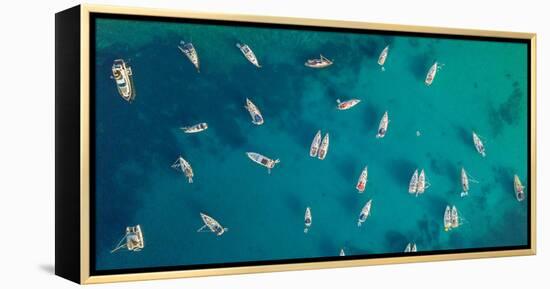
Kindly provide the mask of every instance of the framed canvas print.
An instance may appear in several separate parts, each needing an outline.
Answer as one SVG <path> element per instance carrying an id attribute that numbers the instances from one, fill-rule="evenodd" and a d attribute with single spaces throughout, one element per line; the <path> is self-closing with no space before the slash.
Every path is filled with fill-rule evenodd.
<path id="1" fill-rule="evenodd" d="M 83 5 L 56 13 L 56 274 L 79 283 L 91 283 L 428 261 L 535 254 L 535 34 L 240 15 L 224 15 L 163 10 Z"/>

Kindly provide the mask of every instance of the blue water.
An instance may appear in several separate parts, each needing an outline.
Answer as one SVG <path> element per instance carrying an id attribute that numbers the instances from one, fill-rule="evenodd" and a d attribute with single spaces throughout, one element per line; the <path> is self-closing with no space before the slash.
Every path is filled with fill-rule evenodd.
<path id="1" fill-rule="evenodd" d="M 357 255 L 402 252 L 407 243 L 416 242 L 419 251 L 527 245 L 527 201 L 517 203 L 513 189 L 513 175 L 517 173 L 527 186 L 527 44 L 280 29 L 98 19 L 96 25 L 96 192 L 96 270 L 337 256 L 342 247 L 348 255 Z M 131 105 L 120 97 L 110 76 L 113 59 L 124 58 L 133 69 L 136 97 Z M 109 253 L 123 234 L 126 226 L 140 224 L 144 233 L 146 248 L 140 252 Z M 324 161 L 309 157 L 309 146 L 317 130 L 330 133 L 330 149 Z M 406 193 L 409 180 L 415 168 L 425 169 L 430 186 L 424 195 L 415 197 Z M 208 213 L 230 230 L 220 237 L 195 231 L 202 225 L 199 212 Z M 447 205 L 456 205 L 464 224 L 451 232 L 443 231 L 443 213 Z M 200 75 L 177 47 L 180 40 L 193 41 L 202 63 Z M 248 150 L 282 160 L 270 173 L 245 157 Z M 189 184 L 184 175 L 169 167 L 180 154 L 190 162 L 195 172 L 194 183 Z M 462 166 L 480 183 L 472 183 L 469 197 L 460 198 L 460 170 Z M 244 106 L 247 96 L 259 107 L 265 119 L 264 125 L 255 126 Z M 235 46 L 236 42 L 249 43 L 263 68 L 258 69 L 249 63 Z M 331 67 L 319 70 L 304 67 L 305 59 L 317 57 L 321 53 L 335 62 Z M 364 165 L 369 166 L 369 181 L 365 193 L 359 195 L 354 187 Z M 435 60 L 444 64 L 430 88 L 423 83 L 426 73 Z M 385 138 L 375 139 L 378 122 L 387 109 L 391 122 Z M 482 158 L 475 150 L 470 135 L 475 130 L 485 142 L 488 157 Z M 336 98 L 358 98 L 363 101 L 348 111 L 336 110 Z M 183 134 L 179 127 L 207 121 L 209 130 L 198 134 Z M 369 199 L 373 199 L 371 215 L 361 228 L 356 225 L 360 210 Z M 384 73 L 376 63 L 379 54 L 386 45 L 391 45 Z M 309 233 L 304 235 L 304 210 L 311 206 L 313 223 Z"/>

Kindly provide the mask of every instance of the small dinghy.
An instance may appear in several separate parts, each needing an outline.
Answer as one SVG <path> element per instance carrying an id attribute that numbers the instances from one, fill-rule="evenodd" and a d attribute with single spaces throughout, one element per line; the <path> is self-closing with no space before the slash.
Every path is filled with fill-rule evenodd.
<path id="1" fill-rule="evenodd" d="M 376 134 L 376 138 L 383 138 L 385 135 L 387 131 L 389 120 L 388 116 L 388 112 L 386 111 L 383 116 L 380 122 L 377 135 Z"/>
<path id="2" fill-rule="evenodd" d="M 321 145 L 321 131 L 319 130 L 316 134 L 311 144 L 310 151 L 310 156 L 313 157 L 317 157 L 320 145 Z"/>
<path id="3" fill-rule="evenodd" d="M 259 64 L 257 59 L 254 53 L 249 46 L 245 44 L 237 43 L 236 45 L 241 51 L 247 60 L 254 65 L 259 68 L 261 67 Z"/>
<path id="4" fill-rule="evenodd" d="M 112 74 L 111 78 L 114 79 L 119 93 L 122 98 L 128 102 L 132 102 L 135 98 L 135 92 L 133 82 L 133 73 L 131 68 L 123 59 L 118 59 L 113 62 L 112 68 Z"/>
<path id="5" fill-rule="evenodd" d="M 130 226 L 126 227 L 126 233 L 118 243 L 114 249 L 109 252 L 114 253 L 122 249 L 126 249 L 129 251 L 136 252 L 141 251 L 144 247 L 144 240 L 142 231 L 140 225 Z"/>
<path id="6" fill-rule="evenodd" d="M 262 115 L 259 109 L 256 107 L 254 103 L 247 98 L 246 99 L 246 103 L 245 107 L 248 111 L 249 112 L 252 119 L 252 123 L 256 125 L 262 125 L 264 122 L 264 120 Z"/>
<path id="7" fill-rule="evenodd" d="M 418 179 L 418 170 L 416 169 L 413 174 L 409 183 L 409 187 L 408 192 L 411 194 L 415 194 L 417 193 Z"/>
<path id="8" fill-rule="evenodd" d="M 321 144 L 319 148 L 318 157 L 318 159 L 322 160 L 325 159 L 327 152 L 328 154 L 329 140 L 329 133 L 326 133 L 326 134 L 322 140 Z"/>
<path id="9" fill-rule="evenodd" d="M 280 162 L 280 160 L 279 159 L 273 160 L 260 154 L 253 152 L 248 152 L 246 153 L 249 158 L 256 163 L 265 167 L 268 169 L 268 173 L 271 173 L 271 169 L 275 167 L 276 164 Z"/>
<path id="10" fill-rule="evenodd" d="M 346 256 L 344 249 L 341 249 L 339 253 L 340 258 L 341 257 Z"/>
<path id="11" fill-rule="evenodd" d="M 179 156 L 175 163 L 171 166 L 173 168 L 177 170 L 181 170 L 188 179 L 189 184 L 190 183 L 193 183 L 193 177 L 194 175 L 193 170 L 190 164 L 184 159 L 180 156 Z"/>
<path id="12" fill-rule="evenodd" d="M 472 132 L 473 139 L 474 145 L 478 153 L 483 157 L 487 156 L 486 155 L 484 145 L 480 138 L 479 137 L 475 132 Z"/>
<path id="13" fill-rule="evenodd" d="M 200 64 L 197 52 L 192 43 L 185 43 L 184 41 L 180 41 L 180 45 L 178 45 L 178 47 L 182 53 L 186 56 L 195 67 L 198 73 L 199 72 L 200 74 Z"/>
<path id="14" fill-rule="evenodd" d="M 362 209 L 359 216 L 357 224 L 358 227 L 362 226 L 362 225 L 367 219 L 369 217 L 371 208 L 372 200 L 369 200 Z"/>
<path id="15" fill-rule="evenodd" d="M 312 68 L 324 68 L 329 66 L 333 64 L 333 62 L 327 58 L 322 55 L 321 54 L 319 59 L 310 59 L 305 62 L 305 66 Z"/>
<path id="16" fill-rule="evenodd" d="M 362 101 L 359 99 L 351 99 L 344 101 L 342 101 L 339 99 L 336 100 L 337 104 L 337 109 L 340 110 L 347 110 L 353 107 Z"/>
<path id="17" fill-rule="evenodd" d="M 433 82 L 435 78 L 436 74 L 439 69 L 441 69 L 442 65 L 441 65 L 437 62 L 435 62 L 430 68 L 426 76 L 425 80 L 425 84 L 428 86 L 430 86 Z"/>
<path id="18" fill-rule="evenodd" d="M 311 212 L 310 207 L 307 207 L 305 212 L 304 221 L 304 233 L 308 233 L 310 226 L 311 228 L 312 220 L 312 216 Z"/>
<path id="19" fill-rule="evenodd" d="M 216 234 L 216 236 L 220 236 L 225 233 L 228 229 L 229 228 L 224 228 L 218 221 L 211 217 L 201 212 L 200 214 L 202 221 L 203 219 L 204 224 L 202 227 L 197 230 L 197 232 L 210 232 Z"/>
<path id="20" fill-rule="evenodd" d="M 514 190 L 516 195 L 516 199 L 521 202 L 522 201 L 525 199 L 524 188 L 518 176 L 519 175 L 514 175 Z"/>
<path id="21" fill-rule="evenodd" d="M 384 64 L 387 58 L 389 50 L 389 45 L 385 47 L 380 54 L 378 59 L 378 63 L 381 67 L 381 70 L 384 71 L 385 71 Z"/>
<path id="22" fill-rule="evenodd" d="M 368 169 L 366 165 L 359 177 L 356 187 L 359 193 L 363 193 L 366 187 L 366 185 L 368 181 Z"/>
<path id="23" fill-rule="evenodd" d="M 447 231 L 451 230 L 452 229 L 452 225 L 451 210 L 450 206 L 447 205 L 444 214 L 444 230 Z"/>
<path id="24" fill-rule="evenodd" d="M 182 127 L 181 128 L 185 133 L 189 133 L 188 134 L 201 132 L 207 129 L 208 127 L 207 123 L 201 123 L 190 126 Z"/>

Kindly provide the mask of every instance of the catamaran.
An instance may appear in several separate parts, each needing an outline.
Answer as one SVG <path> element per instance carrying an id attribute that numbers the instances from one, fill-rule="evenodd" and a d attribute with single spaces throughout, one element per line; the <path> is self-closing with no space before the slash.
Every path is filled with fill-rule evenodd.
<path id="1" fill-rule="evenodd" d="M 417 250 L 416 243 L 408 243 L 404 251 L 406 253 L 417 252 Z"/>
<path id="2" fill-rule="evenodd" d="M 328 152 L 329 142 L 329 133 L 326 133 L 322 140 L 321 144 L 319 148 L 318 155 L 318 159 L 323 160 Z"/>
<path id="3" fill-rule="evenodd" d="M 381 70 L 384 71 L 385 71 L 384 64 L 388 55 L 389 47 L 389 45 L 385 47 L 380 54 L 378 59 L 378 63 L 381 67 Z"/>
<path id="4" fill-rule="evenodd" d="M 246 99 L 246 103 L 245 107 L 248 111 L 249 112 L 252 119 L 252 123 L 256 125 L 262 125 L 264 122 L 263 116 L 262 115 L 258 108 L 256 107 L 254 103 L 247 98 Z"/>
<path id="5" fill-rule="evenodd" d="M 125 61 L 121 59 L 116 59 L 112 66 L 112 77 L 115 81 L 117 86 L 117 90 L 123 99 L 131 103 L 135 98 L 135 91 L 133 85 L 133 79 L 132 77 L 133 73 L 131 67 L 127 65 Z"/>
<path id="6" fill-rule="evenodd" d="M 447 205 L 444 214 L 444 230 L 447 231 L 451 230 L 452 228 L 451 210 L 450 206 Z"/>
<path id="7" fill-rule="evenodd" d="M 383 138 L 385 135 L 387 131 L 389 120 L 388 116 L 388 112 L 386 111 L 383 116 L 380 122 L 377 135 L 376 134 L 376 138 Z"/>
<path id="8" fill-rule="evenodd" d="M 459 227 L 460 223 L 459 222 L 459 217 L 457 209 L 453 204 L 451 211 L 451 226 L 453 229 Z"/>
<path id="9" fill-rule="evenodd" d="M 181 127 L 182 130 L 186 133 L 196 133 L 201 132 L 207 129 L 208 127 L 207 123 L 200 123 L 191 126 Z"/>
<path id="10" fill-rule="evenodd" d="M 428 86 L 430 86 L 433 82 L 435 78 L 437 72 L 441 67 L 442 66 L 437 63 L 439 62 L 435 62 L 430 68 L 426 76 L 425 80 L 425 84 Z"/>
<path id="11" fill-rule="evenodd" d="M 320 145 L 321 145 L 321 131 L 319 130 L 316 134 L 312 142 L 310 149 L 310 156 L 313 157 L 317 157 Z"/>
<path id="12" fill-rule="evenodd" d="M 484 157 L 486 156 L 485 149 L 483 143 L 479 137 L 475 132 L 472 132 L 473 139 L 474 145 L 477 151 Z"/>
<path id="13" fill-rule="evenodd" d="M 305 66 L 312 68 L 324 68 L 329 66 L 333 64 L 333 62 L 327 58 L 322 55 L 321 54 L 319 59 L 310 59 L 305 62 Z"/>
<path id="14" fill-rule="evenodd" d="M 236 45 L 241 51 L 247 60 L 254 65 L 259 68 L 261 67 L 259 64 L 257 59 L 254 53 L 249 46 L 245 44 L 237 43 Z"/>
<path id="15" fill-rule="evenodd" d="M 271 169 L 275 167 L 276 164 L 280 162 L 280 160 L 279 159 L 273 160 L 260 154 L 253 152 L 246 152 L 247 156 L 253 161 L 267 168 L 268 168 L 268 173 L 271 173 Z"/>
<path id="16" fill-rule="evenodd" d="M 418 194 L 423 194 L 425 191 L 429 186 L 426 181 L 425 173 L 423 169 L 422 169 L 418 177 L 418 181 L 416 191 L 416 196 L 420 195 Z"/>
<path id="17" fill-rule="evenodd" d="M 359 177 L 356 187 L 356 188 L 360 194 L 361 193 L 365 191 L 366 185 L 368 181 L 368 169 L 366 165 Z"/>
<path id="18" fill-rule="evenodd" d="M 225 233 L 228 229 L 229 228 L 224 228 L 218 221 L 211 217 L 201 212 L 200 215 L 204 223 L 205 224 L 196 231 L 198 232 L 211 232 L 215 234 L 217 235 L 215 236 L 220 236 Z M 208 231 L 205 231 L 205 229 L 208 229 Z"/>
<path id="19" fill-rule="evenodd" d="M 312 221 L 312 217 L 310 207 L 307 207 L 305 212 L 304 221 L 304 233 L 306 233 L 308 232 L 310 227 L 311 227 Z"/>
<path id="20" fill-rule="evenodd" d="M 126 249 L 133 252 L 141 251 L 144 247 L 144 240 L 142 231 L 140 225 L 130 226 L 126 227 L 126 231 L 125 234 L 120 241 L 119 241 L 114 249 L 109 252 L 113 253 L 122 249 Z"/>
<path id="21" fill-rule="evenodd" d="M 184 41 L 180 41 L 180 45 L 178 45 L 178 47 L 182 53 L 186 56 L 195 67 L 200 74 L 200 63 L 197 52 L 192 43 L 185 43 Z"/>
<path id="22" fill-rule="evenodd" d="M 518 176 L 519 175 L 514 175 L 514 188 L 516 196 L 516 199 L 521 202 L 522 201 L 525 199 L 524 188 Z"/>
<path id="23" fill-rule="evenodd" d="M 193 177 L 194 175 L 193 170 L 190 164 L 184 159 L 180 156 L 179 156 L 176 161 L 171 167 L 177 170 L 181 170 L 188 179 L 188 183 L 193 183 Z"/>
<path id="24" fill-rule="evenodd" d="M 347 110 L 353 107 L 359 103 L 360 103 L 361 100 L 359 99 L 351 99 L 344 101 L 342 101 L 339 99 L 336 100 L 337 104 L 337 109 L 340 110 Z"/>
<path id="25" fill-rule="evenodd" d="M 346 256 L 344 249 L 341 249 L 339 255 L 341 257 Z"/>
<path id="26" fill-rule="evenodd" d="M 372 200 L 369 200 L 364 206 L 361 211 L 358 219 L 357 226 L 359 226 L 360 227 L 366 220 L 369 217 L 371 208 Z"/>
<path id="27" fill-rule="evenodd" d="M 413 174 L 409 183 L 409 187 L 408 191 L 410 194 L 414 194 L 417 193 L 418 179 L 418 170 L 416 169 Z"/>

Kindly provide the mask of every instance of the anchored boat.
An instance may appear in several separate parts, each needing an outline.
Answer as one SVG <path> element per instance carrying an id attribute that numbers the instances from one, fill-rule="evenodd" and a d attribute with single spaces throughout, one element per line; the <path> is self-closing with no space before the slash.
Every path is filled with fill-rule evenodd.
<path id="1" fill-rule="evenodd" d="M 193 183 L 193 177 L 194 175 L 193 170 L 190 164 L 184 159 L 180 156 L 179 156 L 175 163 L 171 166 L 173 168 L 177 170 L 181 170 L 188 179 L 189 184 L 190 183 Z"/>
<path id="2" fill-rule="evenodd" d="M 201 212 L 200 215 L 204 223 L 202 227 L 197 230 L 197 232 L 209 232 L 216 234 L 216 236 L 220 236 L 225 233 L 228 229 L 229 228 L 224 228 L 218 221 L 211 217 Z M 208 231 L 205 231 L 205 229 L 208 229 Z"/>
<path id="3" fill-rule="evenodd" d="M 388 116 L 388 112 L 386 111 L 383 116 L 380 122 L 377 135 L 376 134 L 376 138 L 383 138 L 385 135 L 387 131 L 389 120 Z"/>
<path id="4" fill-rule="evenodd" d="M 254 65 L 259 68 L 261 67 L 259 64 L 257 59 L 254 53 L 249 46 L 245 44 L 237 43 L 236 45 L 241 51 L 247 60 Z"/>
<path id="5" fill-rule="evenodd" d="M 346 256 L 344 249 L 341 249 L 339 255 L 341 257 Z"/>
<path id="6" fill-rule="evenodd" d="M 428 187 L 429 185 L 427 184 L 424 170 L 422 169 L 418 177 L 418 181 L 416 191 L 416 196 L 420 195 L 418 194 L 423 194 Z"/>
<path id="7" fill-rule="evenodd" d="M 144 240 L 142 231 L 140 225 L 130 226 L 126 227 L 126 231 L 125 234 L 120 241 L 119 241 L 114 249 L 109 252 L 113 253 L 122 249 L 126 249 L 133 252 L 141 251 L 144 247 Z"/>
<path id="8" fill-rule="evenodd" d="M 125 61 L 121 59 L 118 59 L 114 61 L 112 68 L 112 78 L 116 81 L 117 89 L 122 98 L 128 102 L 132 102 L 135 98 L 135 91 L 133 85 L 133 79 L 132 77 L 133 73 L 131 67 L 127 65 Z"/>
<path id="9" fill-rule="evenodd" d="M 246 103 L 245 107 L 248 111 L 249 112 L 252 119 L 252 123 L 256 125 L 262 125 L 264 122 L 263 116 L 262 115 L 258 108 L 256 107 L 254 103 L 247 98 L 246 99 Z"/>
<path id="10" fill-rule="evenodd" d="M 308 232 L 310 227 L 311 227 L 312 221 L 312 217 L 310 207 L 307 207 L 305 212 L 304 221 L 304 225 L 305 225 L 304 229 L 304 233 L 306 233 Z"/>
<path id="11" fill-rule="evenodd" d="M 356 187 L 356 188 L 360 194 L 361 193 L 365 191 L 366 185 L 368 181 L 368 169 L 366 165 L 359 177 Z"/>
<path id="12" fill-rule="evenodd" d="M 318 155 L 318 159 L 323 160 L 328 152 L 329 142 L 329 133 L 326 133 L 326 134 L 322 140 L 321 144 L 319 148 Z"/>
<path id="13" fill-rule="evenodd" d="M 464 168 L 462 168 L 461 171 L 461 182 L 463 191 L 461 193 L 461 197 L 467 196 L 469 192 L 469 184 L 470 182 L 474 183 L 478 183 L 478 181 L 470 177 Z"/>
<path id="14" fill-rule="evenodd" d="M 378 64 L 381 66 L 381 70 L 384 71 L 385 71 L 384 64 L 388 55 L 389 49 L 389 45 L 385 47 L 380 54 L 378 60 Z"/>
<path id="15" fill-rule="evenodd" d="M 344 101 L 339 100 L 341 99 L 337 99 L 337 109 L 340 110 L 347 110 L 353 107 L 359 103 L 360 103 L 361 100 L 359 99 L 351 99 Z"/>
<path id="16" fill-rule="evenodd" d="M 444 230 L 447 231 L 451 230 L 452 228 L 451 210 L 450 206 L 447 205 L 444 214 Z"/>
<path id="17" fill-rule="evenodd" d="M 454 228 L 458 228 L 460 224 L 459 221 L 459 217 L 457 209 L 453 204 L 451 211 L 451 226 L 454 230 Z"/>
<path id="18" fill-rule="evenodd" d="M 321 145 L 321 131 L 319 130 L 316 134 L 314 138 L 310 147 L 310 156 L 313 157 L 317 157 L 320 145 Z"/>
<path id="19" fill-rule="evenodd" d="M 416 243 L 408 243 L 404 251 L 406 253 L 417 252 L 417 250 Z"/>
<path id="20" fill-rule="evenodd" d="M 208 127 L 207 123 L 201 123 L 186 127 L 181 127 L 182 130 L 186 133 L 196 133 L 201 132 L 207 129 Z"/>
<path id="21" fill-rule="evenodd" d="M 474 145 L 477 151 L 484 157 L 486 156 L 484 145 L 480 138 L 479 137 L 475 132 L 472 132 L 473 139 Z"/>
<path id="22" fill-rule="evenodd" d="M 275 165 L 281 161 L 279 159 L 273 160 L 262 155 L 254 152 L 246 152 L 247 156 L 253 161 L 267 168 L 268 168 L 268 173 L 271 173 L 271 169 L 274 168 Z"/>
<path id="23" fill-rule="evenodd" d="M 414 194 L 417 193 L 418 179 L 418 170 L 416 169 L 413 174 L 409 183 L 409 187 L 408 191 L 410 194 Z"/>
<path id="24" fill-rule="evenodd" d="M 192 43 L 185 43 L 184 41 L 180 41 L 180 45 L 178 45 L 178 47 L 182 53 L 186 56 L 195 67 L 198 73 L 199 72 L 200 74 L 200 64 L 197 52 Z"/>
<path id="25" fill-rule="evenodd" d="M 430 68 L 426 76 L 425 80 L 425 84 L 428 86 L 430 86 L 433 82 L 435 78 L 437 72 L 442 66 L 437 63 L 439 62 L 435 62 Z"/>
<path id="26" fill-rule="evenodd" d="M 524 188 L 518 176 L 519 175 L 514 175 L 514 188 L 516 196 L 516 199 L 521 202 L 522 201 L 525 199 Z"/>
<path id="27" fill-rule="evenodd" d="M 305 62 L 305 66 L 312 68 L 324 68 L 329 66 L 333 64 L 333 62 L 327 58 L 322 55 L 321 54 L 319 59 L 310 59 Z"/>
<path id="28" fill-rule="evenodd" d="M 366 220 L 369 217 L 371 208 L 372 200 L 369 200 L 362 209 L 358 219 L 357 225 L 360 227 Z"/>

